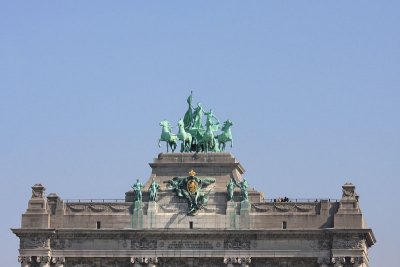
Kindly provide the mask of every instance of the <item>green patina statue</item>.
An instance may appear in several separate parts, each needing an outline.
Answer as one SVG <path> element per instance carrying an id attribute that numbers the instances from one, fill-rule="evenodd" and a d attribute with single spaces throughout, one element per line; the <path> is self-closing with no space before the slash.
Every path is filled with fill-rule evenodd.
<path id="1" fill-rule="evenodd" d="M 158 193 L 158 190 L 160 190 L 160 186 L 157 182 L 153 181 L 155 180 L 153 179 L 148 191 L 149 191 L 150 194 L 149 199 L 149 200 L 154 202 L 155 201 L 156 201 Z"/>
<path id="2" fill-rule="evenodd" d="M 181 146 L 181 152 L 217 152 L 224 151 L 226 142 L 230 142 L 232 148 L 233 141 L 232 134 L 230 129 L 233 124 L 230 120 L 226 120 L 222 127 L 222 133 L 218 134 L 217 133 L 220 129 L 220 123 L 216 116 L 214 115 L 212 109 L 208 112 L 204 112 L 200 102 L 194 109 L 192 103 L 193 93 L 192 90 L 190 95 L 187 99 L 188 107 L 183 119 L 180 119 L 178 123 L 179 131 L 177 135 L 172 133 L 170 125 L 168 121 L 164 120 L 160 122 L 160 126 L 162 126 L 162 132 L 159 141 L 159 147 L 161 141 L 165 141 L 167 145 L 167 153 L 170 147 L 173 153 L 176 148 L 178 140 L 182 141 Z M 204 114 L 206 116 L 205 127 L 203 125 L 202 119 Z"/>
<path id="3" fill-rule="evenodd" d="M 188 105 L 188 109 L 185 114 L 183 121 L 184 122 L 184 126 L 185 130 L 190 130 L 188 129 L 192 126 L 193 120 L 193 114 L 192 101 L 192 97 L 193 91 L 191 91 L 191 93 L 187 100 Z"/>
<path id="4" fill-rule="evenodd" d="M 230 120 L 226 120 L 228 121 L 225 121 L 222 127 L 222 131 L 223 131 L 219 136 L 218 134 L 217 139 L 219 143 L 219 150 L 221 151 L 225 151 L 225 146 L 226 142 L 230 142 L 232 148 L 233 145 L 232 134 L 230 129 L 233 124 Z"/>
<path id="5" fill-rule="evenodd" d="M 238 183 L 235 181 L 236 186 L 240 188 L 241 190 L 241 197 L 242 201 L 248 201 L 248 187 L 249 187 L 248 183 L 246 179 L 243 179 L 243 181 L 239 183 Z"/>
<path id="6" fill-rule="evenodd" d="M 171 133 L 171 129 L 169 121 L 165 120 L 162 121 L 158 124 L 161 126 L 162 126 L 162 131 L 161 136 L 158 143 L 159 148 L 161 146 L 160 143 L 161 141 L 165 141 L 167 145 L 167 153 L 168 151 L 168 145 L 171 149 L 173 153 L 176 149 L 178 138 L 177 136 Z"/>
<path id="7" fill-rule="evenodd" d="M 196 129 L 198 130 L 203 129 L 202 121 L 203 109 L 201 105 L 201 103 L 198 103 L 196 108 L 195 109 L 193 113 L 193 124 L 192 128 Z"/>
<path id="8" fill-rule="evenodd" d="M 227 185 L 227 200 L 229 201 L 233 201 L 233 196 L 234 190 L 236 186 L 235 182 L 234 182 L 233 178 L 231 178 Z"/>
<path id="9" fill-rule="evenodd" d="M 165 181 L 168 185 L 171 190 L 179 197 L 187 199 L 188 207 L 187 215 L 195 215 L 196 212 L 201 209 L 207 204 L 208 200 L 208 196 L 211 190 L 211 189 L 207 192 L 201 191 L 209 185 L 215 182 L 215 178 L 200 178 L 195 176 L 196 174 L 192 169 L 189 173 L 189 176 L 181 178 L 179 177 L 175 177 L 171 180 Z"/>
<path id="10" fill-rule="evenodd" d="M 138 201 L 141 202 L 142 200 L 142 194 L 141 190 L 144 186 L 143 185 L 139 180 L 138 178 L 136 182 L 132 187 L 134 192 L 134 201 Z"/>
<path id="11" fill-rule="evenodd" d="M 182 141 L 181 153 L 182 152 L 190 152 L 191 148 L 192 140 L 192 135 L 189 133 L 185 131 L 184 124 L 184 120 L 180 119 L 178 122 L 179 131 L 177 135 L 178 139 Z"/>

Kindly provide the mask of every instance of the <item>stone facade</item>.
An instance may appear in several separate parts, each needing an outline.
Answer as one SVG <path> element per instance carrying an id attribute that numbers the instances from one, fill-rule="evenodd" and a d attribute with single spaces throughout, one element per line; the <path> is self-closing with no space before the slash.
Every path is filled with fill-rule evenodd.
<path id="1" fill-rule="evenodd" d="M 230 153 L 169 153 L 159 155 L 150 165 L 152 169 L 151 175 L 143 190 L 143 201 L 133 202 L 133 191 L 125 192 L 125 199 L 110 201 L 75 201 L 63 200 L 56 194 L 45 195 L 45 188 L 39 184 L 32 187 L 32 197 L 29 202 L 27 211 L 23 214 L 21 228 L 11 230 L 20 238 L 20 252 L 19 261 L 22 267 L 40 266 L 45 267 L 75 267 L 182 266 L 285 266 L 289 267 L 316 266 L 326 267 L 351 266 L 368 266 L 368 249 L 376 242 L 373 233 L 366 225 L 358 204 L 358 197 L 352 184 L 344 184 L 341 200 L 324 200 L 276 202 L 264 200 L 263 194 L 253 189 L 248 191 L 250 201 L 241 201 L 240 190 L 235 189 L 233 201 L 227 201 L 226 186 L 231 177 L 239 182 L 243 180 L 244 169 Z M 188 216 L 186 212 L 188 204 L 167 188 L 165 182 L 177 176 L 186 176 L 190 169 L 196 170 L 198 177 L 212 177 L 217 181 L 209 187 L 211 191 L 207 205 L 194 216 Z M 156 202 L 149 201 L 148 187 L 153 180 L 162 186 Z"/>

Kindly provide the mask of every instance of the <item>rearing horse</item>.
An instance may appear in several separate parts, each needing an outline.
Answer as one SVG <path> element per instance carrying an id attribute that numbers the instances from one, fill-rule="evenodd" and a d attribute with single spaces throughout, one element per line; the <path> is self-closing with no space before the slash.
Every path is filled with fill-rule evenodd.
<path id="1" fill-rule="evenodd" d="M 161 141 L 165 141 L 167 144 L 167 153 L 168 151 L 168 147 L 169 145 L 173 153 L 176 148 L 178 139 L 178 137 L 177 136 L 171 133 L 171 128 L 169 122 L 166 120 L 164 120 L 160 122 L 159 125 L 162 126 L 162 131 L 161 136 L 158 143 L 159 147 L 161 146 L 160 143 Z"/>
<path id="2" fill-rule="evenodd" d="M 191 148 L 192 140 L 192 135 L 184 130 L 184 123 L 182 119 L 181 118 L 178 122 L 179 131 L 177 135 L 178 139 L 182 141 L 181 153 L 182 152 L 190 152 Z"/>
<path id="3" fill-rule="evenodd" d="M 231 144 L 231 148 L 233 145 L 233 141 L 232 134 L 230 129 L 233 124 L 230 120 L 228 120 L 224 122 L 224 123 L 221 130 L 224 132 L 217 136 L 217 139 L 219 143 L 219 149 L 220 151 L 224 151 L 225 149 L 225 143 L 229 141 Z"/>

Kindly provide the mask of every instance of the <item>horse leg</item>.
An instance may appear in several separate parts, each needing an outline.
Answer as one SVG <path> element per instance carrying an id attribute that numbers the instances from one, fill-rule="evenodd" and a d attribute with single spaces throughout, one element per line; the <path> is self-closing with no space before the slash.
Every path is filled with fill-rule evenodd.
<path id="1" fill-rule="evenodd" d="M 177 144 L 174 142 L 171 143 L 171 148 L 172 152 L 174 152 L 176 148 Z"/>

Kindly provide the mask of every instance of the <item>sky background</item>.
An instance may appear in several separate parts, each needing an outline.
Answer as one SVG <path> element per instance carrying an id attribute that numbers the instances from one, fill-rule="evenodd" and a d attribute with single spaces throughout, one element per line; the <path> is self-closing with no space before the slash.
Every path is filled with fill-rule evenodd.
<path id="1" fill-rule="evenodd" d="M 400 166 L 400 104 L 400 1 L 23 1 L 0 1 L 0 167 L 1 195 L 0 245 L 2 266 L 18 266 L 18 240 L 9 230 L 20 226 L 21 214 L 25 212 L 33 183 L 45 184 L 48 193 L 55 192 L 64 199 L 87 198 L 122 198 L 138 177 L 145 182 L 152 172 L 148 165 L 165 147 L 156 146 L 162 128 L 157 124 L 164 118 L 175 124 L 187 110 L 186 97 L 194 89 L 194 103 L 201 102 L 206 111 L 211 108 L 220 121 L 230 118 L 233 122 L 234 147 L 229 149 L 244 166 L 250 186 L 264 193 L 267 198 L 286 196 L 293 198 L 341 198 L 341 185 L 347 182 L 353 182 L 360 197 L 361 208 L 378 241 L 370 251 L 370 266 L 397 266 L 400 211 L 398 201 Z"/>

